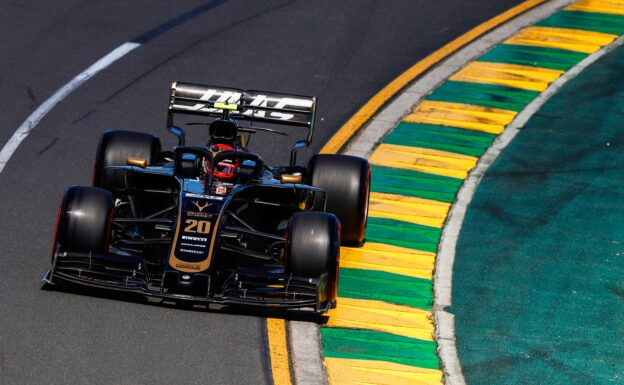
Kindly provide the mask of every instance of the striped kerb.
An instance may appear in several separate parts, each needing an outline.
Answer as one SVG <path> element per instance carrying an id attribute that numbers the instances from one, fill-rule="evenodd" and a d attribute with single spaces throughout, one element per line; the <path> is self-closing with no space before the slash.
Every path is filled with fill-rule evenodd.
<path id="1" fill-rule="evenodd" d="M 342 248 L 338 307 L 330 312 L 329 322 L 322 328 L 323 352 L 330 384 L 364 383 L 377 384 L 441 384 L 442 377 L 433 339 L 434 328 L 431 320 L 432 296 L 432 273 L 441 232 L 451 204 L 462 183 L 479 158 L 520 111 L 565 72 L 589 55 L 611 42 L 624 32 L 624 0 L 581 0 L 533 26 L 527 27 L 464 67 L 412 109 L 374 151 L 369 160 L 372 166 L 371 198 L 365 245 L 361 248 Z"/>

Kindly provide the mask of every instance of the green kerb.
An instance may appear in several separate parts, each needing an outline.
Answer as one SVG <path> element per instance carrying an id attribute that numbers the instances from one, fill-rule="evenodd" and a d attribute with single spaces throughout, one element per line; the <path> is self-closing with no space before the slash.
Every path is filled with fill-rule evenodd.
<path id="1" fill-rule="evenodd" d="M 366 240 L 370 242 L 382 243 L 419 250 L 431 252 L 436 252 L 438 243 L 441 233 L 441 229 L 396 220 L 381 218 L 369 217 L 366 232 Z"/>
<path id="2" fill-rule="evenodd" d="M 347 298 L 384 301 L 390 303 L 430 310 L 432 306 L 432 281 L 427 279 L 411 277 L 379 271 L 345 268 L 341 268 L 340 273 L 339 296 Z"/>
<path id="3" fill-rule="evenodd" d="M 376 192 L 395 194 L 410 196 L 426 199 L 436 200 L 448 203 L 453 202 L 454 198 L 462 183 L 461 179 L 447 177 L 407 170 L 373 166 L 371 172 L 372 176 L 371 191 Z"/>
<path id="4" fill-rule="evenodd" d="M 385 143 L 427 148 L 478 157 L 482 155 L 487 148 L 493 141 L 496 136 L 490 134 L 472 130 L 465 130 L 443 126 L 401 122 L 390 134 L 384 141 Z"/>
<path id="5" fill-rule="evenodd" d="M 427 97 L 427 100 L 468 104 L 502 109 L 519 112 L 539 94 L 539 92 L 494 85 L 467 82 L 451 81 L 447 81 L 439 87 L 431 94 Z"/>
<path id="6" fill-rule="evenodd" d="M 439 363 L 436 355 L 434 342 L 404 337 L 382 332 L 352 329 L 332 328 L 321 328 L 324 357 L 385 361 L 417 367 L 432 369 L 438 369 Z"/>
<path id="7" fill-rule="evenodd" d="M 612 34 L 619 35 L 624 33 L 624 16 L 598 13 L 571 11 L 563 11 L 554 14 L 546 19 L 536 24 L 537 26 L 559 28 L 578 29 Z"/>
<path id="8" fill-rule="evenodd" d="M 499 44 L 476 61 L 513 64 L 538 67 L 564 71 L 568 70 L 589 55 L 588 54 L 559 49 L 525 46 L 506 44 Z"/>

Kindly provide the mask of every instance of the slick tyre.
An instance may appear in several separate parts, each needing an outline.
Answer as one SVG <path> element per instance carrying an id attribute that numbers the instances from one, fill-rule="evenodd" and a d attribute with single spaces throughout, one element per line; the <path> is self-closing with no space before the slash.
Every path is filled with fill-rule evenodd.
<path id="1" fill-rule="evenodd" d="M 99 188 L 87 186 L 71 186 L 66 190 L 59 210 L 54 247 L 59 246 L 61 251 L 88 253 L 107 253 L 113 211 L 113 202 L 112 195 L 109 191 Z"/>
<path id="2" fill-rule="evenodd" d="M 290 219 L 288 227 L 287 248 L 286 252 L 287 256 L 286 260 L 287 270 L 295 276 L 318 279 L 323 273 L 327 273 L 327 279 L 325 289 L 325 298 L 333 304 L 336 298 L 338 286 L 338 272 L 340 252 L 340 225 L 337 218 L 332 214 L 320 212 L 300 212 L 293 215 Z"/>
<path id="3" fill-rule="evenodd" d="M 130 131 L 112 130 L 104 133 L 101 138 L 97 150 L 94 170 L 93 185 L 97 187 L 105 187 L 104 175 L 103 171 L 105 167 L 112 166 L 123 166 L 127 165 L 127 158 L 132 157 L 146 160 L 148 165 L 158 161 L 161 153 L 161 143 L 159 138 L 149 134 Z"/>
<path id="4" fill-rule="evenodd" d="M 314 155 L 308 166 L 308 184 L 317 187 L 324 189 L 327 193 L 326 211 L 337 216 L 341 225 L 341 240 L 342 244 L 359 245 L 364 241 L 368 210 L 370 186 L 370 167 L 367 160 L 358 157 L 341 155 L 325 154 Z"/>

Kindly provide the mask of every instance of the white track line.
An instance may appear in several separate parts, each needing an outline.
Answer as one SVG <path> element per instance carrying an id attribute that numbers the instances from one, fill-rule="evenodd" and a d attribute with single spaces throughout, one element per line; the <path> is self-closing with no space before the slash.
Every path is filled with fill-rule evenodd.
<path id="1" fill-rule="evenodd" d="M 33 112 L 14 133 L 5 145 L 0 152 L 0 174 L 12 156 L 22 142 L 45 116 L 61 101 L 88 80 L 127 54 L 142 45 L 137 43 L 126 42 L 112 51 L 108 54 L 100 59 L 84 71 L 75 77 L 68 83 L 59 89 Z"/>

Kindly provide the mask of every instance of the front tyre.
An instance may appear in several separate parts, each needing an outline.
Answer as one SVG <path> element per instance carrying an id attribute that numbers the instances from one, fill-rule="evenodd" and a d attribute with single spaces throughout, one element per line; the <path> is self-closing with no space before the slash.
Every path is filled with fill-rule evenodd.
<path id="1" fill-rule="evenodd" d="M 71 186 L 65 192 L 58 215 L 53 254 L 58 246 L 62 251 L 86 253 L 106 253 L 108 248 L 110 229 L 113 213 L 113 200 L 112 195 L 109 191 L 99 188 L 87 186 Z"/>
<path id="2" fill-rule="evenodd" d="M 308 184 L 323 189 L 327 192 L 326 211 L 335 214 L 339 219 L 341 226 L 341 241 L 345 244 L 359 245 L 364 241 L 367 220 L 370 188 L 370 167 L 367 160 L 359 157 L 328 154 L 318 154 L 311 159 L 308 169 Z"/>
<path id="3" fill-rule="evenodd" d="M 286 255 L 286 270 L 296 276 L 316 279 L 320 278 L 322 274 L 327 273 L 324 292 L 326 301 L 335 304 L 338 286 L 338 272 L 340 253 L 340 225 L 338 219 L 332 214 L 320 212 L 300 212 L 292 215 L 289 222 Z"/>
<path id="4" fill-rule="evenodd" d="M 161 153 L 161 143 L 159 138 L 150 134 L 130 131 L 116 130 L 111 130 L 105 132 L 102 136 L 99 143 L 96 156 L 93 179 L 93 185 L 97 187 L 106 187 L 106 181 L 104 181 L 104 168 L 111 166 L 127 166 L 127 157 L 131 157 L 146 160 L 148 165 L 155 163 L 159 160 Z"/>

